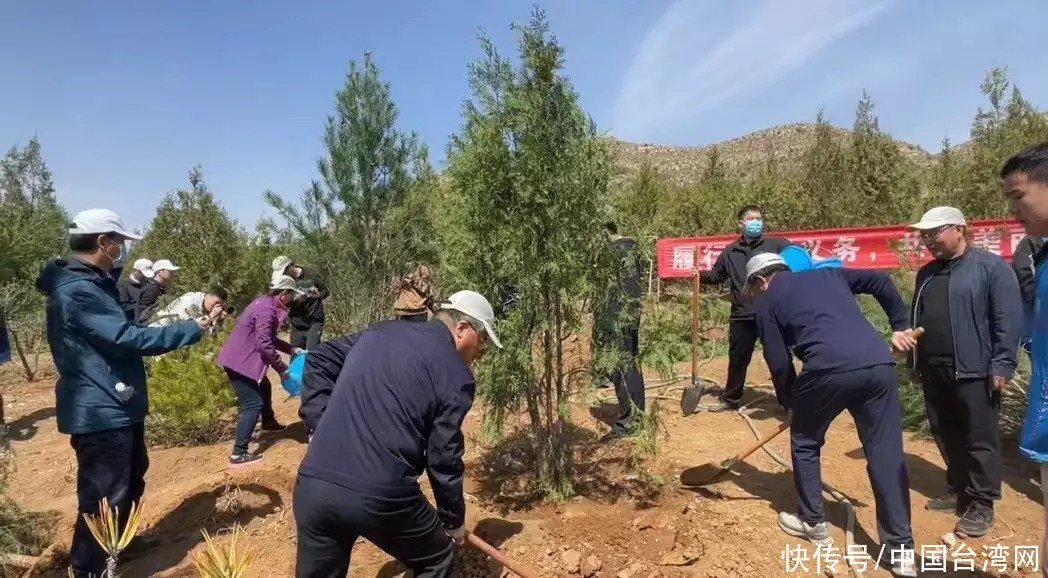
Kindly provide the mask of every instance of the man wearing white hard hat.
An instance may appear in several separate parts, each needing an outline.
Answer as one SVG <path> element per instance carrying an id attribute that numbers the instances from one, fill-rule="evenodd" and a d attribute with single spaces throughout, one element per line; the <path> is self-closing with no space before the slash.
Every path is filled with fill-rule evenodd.
<path id="1" fill-rule="evenodd" d="M 333 390 L 301 465 L 293 498 L 298 541 L 296 577 L 305 578 L 345 576 L 348 570 L 352 545 L 362 536 L 407 566 L 416 576 L 445 577 L 452 575 L 453 543 L 463 543 L 465 516 L 462 421 L 473 403 L 475 384 L 470 365 L 481 355 L 487 343 L 502 348 L 495 332 L 493 308 L 485 297 L 473 291 L 461 291 L 450 296 L 427 323 L 393 320 L 376 324 L 362 332 L 343 338 L 345 353 L 341 364 L 336 356 L 313 377 L 329 382 Z M 436 502 L 435 509 L 425 498 L 416 479 L 427 472 Z M 310 378 L 303 372 L 303 392 Z"/>
<path id="2" fill-rule="evenodd" d="M 906 305 L 888 275 L 877 271 L 837 268 L 791 272 L 780 255 L 766 253 L 754 256 L 746 263 L 746 290 L 755 295 L 754 307 L 757 330 L 780 405 L 791 412 L 791 452 L 798 499 L 796 512 L 779 512 L 779 527 L 788 534 L 822 544 L 830 538 L 822 507 L 820 453 L 829 426 L 836 417 L 847 410 L 853 417 L 868 465 L 867 469 L 875 498 L 878 534 L 885 553 L 883 559 L 896 576 L 917 576 L 910 519 L 909 485 L 902 443 L 901 409 L 898 398 L 894 358 L 876 328 L 865 318 L 853 294 L 869 294 L 875 297 L 886 313 L 893 329 L 892 347 L 908 351 L 916 343 L 908 326 Z M 796 375 L 793 362 L 794 354 L 803 362 L 802 372 Z"/>
<path id="3" fill-rule="evenodd" d="M 295 263 L 289 257 L 281 255 L 275 258 L 272 263 L 273 278 L 283 275 L 296 279 L 296 283 L 305 287 L 304 292 L 296 297 L 287 312 L 291 327 L 290 345 L 307 350 L 315 348 L 321 341 L 325 319 L 324 301 L 329 295 L 328 289 L 315 270 L 305 268 Z"/>
<path id="4" fill-rule="evenodd" d="M 135 310 L 135 321 L 140 324 L 147 324 L 149 319 L 157 308 L 160 299 L 172 282 L 176 273 L 180 268 L 167 259 L 160 259 L 152 264 L 153 276 L 145 282 Z"/>
<path id="5" fill-rule="evenodd" d="M 37 289 L 46 295 L 46 334 L 59 376 L 55 387 L 57 425 L 60 432 L 71 436 L 71 443 L 76 454 L 78 511 L 70 551 L 70 564 L 74 577 L 101 576 L 105 569 L 106 555 L 92 537 L 82 514 L 97 514 L 99 499 L 107 498 L 111 507 L 118 507 L 122 527 L 133 503 L 141 499 L 145 486 L 144 475 L 149 466 L 143 426 L 148 406 L 143 356 L 162 354 L 199 340 L 207 320 L 188 320 L 160 328 L 141 327 L 128 319 L 121 306 L 116 282 L 129 250 L 129 242 L 141 238 L 127 229 L 117 214 L 100 208 L 77 213 L 69 230 L 70 256 L 48 262 L 36 282 Z M 132 540 L 129 551 L 140 550 L 157 541 L 142 537 Z"/>
<path id="6" fill-rule="evenodd" d="M 909 359 L 913 378 L 922 385 L 928 421 L 946 465 L 946 494 L 926 502 L 927 509 L 947 511 L 959 517 L 954 530 L 976 538 L 986 535 L 994 523 L 994 501 L 1001 499 L 1001 454 L 998 421 L 1002 389 L 1016 371 L 1018 343 L 1023 331 L 1022 302 L 1017 277 L 1001 256 L 968 244 L 966 219 L 958 208 L 943 206 L 928 210 L 911 228 L 919 233 L 922 242 L 935 259 L 918 270 L 911 314 L 912 324 L 924 327 L 926 333 Z"/>
<path id="7" fill-rule="evenodd" d="M 146 282 L 154 276 L 152 268 L 154 262 L 146 258 L 139 258 L 133 264 L 133 270 L 129 275 L 118 280 L 118 288 L 121 304 L 129 320 L 134 320 L 136 307 L 140 299 L 141 293 Z"/>

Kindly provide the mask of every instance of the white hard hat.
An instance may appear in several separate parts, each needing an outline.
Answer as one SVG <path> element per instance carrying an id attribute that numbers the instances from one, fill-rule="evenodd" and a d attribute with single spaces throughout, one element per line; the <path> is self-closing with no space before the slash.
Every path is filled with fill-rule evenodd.
<path id="1" fill-rule="evenodd" d="M 479 321 L 483 326 L 487 335 L 495 346 L 501 349 L 502 345 L 495 333 L 493 328 L 494 318 L 493 308 L 485 297 L 477 292 L 468 290 L 464 290 L 455 293 L 448 298 L 446 302 L 441 305 L 441 309 L 450 310 L 455 310 Z"/>

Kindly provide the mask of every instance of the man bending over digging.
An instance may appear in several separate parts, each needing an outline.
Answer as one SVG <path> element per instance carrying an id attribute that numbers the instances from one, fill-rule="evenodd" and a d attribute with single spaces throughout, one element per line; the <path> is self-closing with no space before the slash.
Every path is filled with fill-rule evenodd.
<path id="1" fill-rule="evenodd" d="M 778 517 L 780 527 L 788 534 L 820 544 L 831 537 L 822 511 L 820 453 L 829 425 L 846 409 L 854 418 L 868 465 L 867 469 L 875 498 L 879 538 L 895 576 L 917 576 L 910 522 L 909 483 L 903 453 L 901 416 L 894 359 L 878 332 L 864 317 L 852 294 L 873 294 L 887 314 L 894 332 L 890 341 L 897 350 L 909 350 L 917 343 L 908 329 L 908 309 L 888 275 L 878 272 L 841 268 L 791 272 L 778 254 L 760 254 L 747 261 L 747 291 L 755 294 L 755 318 L 764 356 L 772 377 L 779 404 L 792 412 L 791 447 L 794 478 L 798 495 L 798 513 L 781 512 Z M 804 366 L 799 376 L 795 374 L 791 351 L 800 358 Z"/>

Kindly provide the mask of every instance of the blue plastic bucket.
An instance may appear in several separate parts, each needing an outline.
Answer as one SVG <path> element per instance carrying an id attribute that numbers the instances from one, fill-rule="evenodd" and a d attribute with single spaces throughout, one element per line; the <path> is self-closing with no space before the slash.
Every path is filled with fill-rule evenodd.
<path id="1" fill-rule="evenodd" d="M 814 267 L 813 261 L 809 253 L 803 247 L 791 245 L 784 248 L 780 251 L 780 255 L 783 259 L 791 271 L 796 272 L 806 271 Z"/>
<path id="2" fill-rule="evenodd" d="M 295 396 L 299 394 L 301 390 L 301 382 L 303 370 L 307 352 L 303 352 L 293 356 L 288 366 L 287 379 L 281 379 L 281 385 L 291 396 Z"/>

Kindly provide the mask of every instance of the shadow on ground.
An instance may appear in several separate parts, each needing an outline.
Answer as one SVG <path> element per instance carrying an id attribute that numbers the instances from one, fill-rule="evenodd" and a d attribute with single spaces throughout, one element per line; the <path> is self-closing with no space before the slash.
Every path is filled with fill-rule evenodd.
<path id="1" fill-rule="evenodd" d="M 474 547 L 464 546 L 456 549 L 454 576 L 466 576 L 477 577 L 488 576 L 495 578 L 502 576 L 504 568 L 501 564 L 490 558 Z M 472 530 L 474 534 L 495 548 L 501 548 L 504 543 L 523 530 L 523 524 L 509 521 L 498 518 L 489 518 L 480 520 Z M 393 578 L 401 575 L 409 570 L 398 561 L 393 560 L 386 563 L 376 574 L 376 578 Z"/>
<path id="2" fill-rule="evenodd" d="M 54 418 L 56 414 L 53 406 L 38 409 L 7 424 L 8 428 L 8 438 L 12 441 L 27 441 L 34 437 L 38 432 L 40 422 Z"/>
<path id="3" fill-rule="evenodd" d="M 283 506 L 283 500 L 278 490 L 256 483 L 235 485 L 221 485 L 214 489 L 198 491 L 185 499 L 143 534 L 159 539 L 165 545 L 154 552 L 121 565 L 121 574 L 125 576 L 151 576 L 179 565 L 193 548 L 203 541 L 201 530 L 207 530 L 209 534 L 214 535 L 230 531 L 238 524 L 244 526 L 253 520 L 273 514 Z"/>
<path id="4" fill-rule="evenodd" d="M 661 495 L 661 482 L 653 476 L 638 473 L 631 465 L 632 441 L 629 437 L 605 444 L 599 443 L 597 433 L 577 426 L 569 422 L 563 422 L 574 449 L 574 493 L 586 498 L 611 503 L 627 498 L 636 503 L 639 510 L 651 506 Z M 480 460 L 469 467 L 468 477 L 479 482 L 475 492 L 480 500 L 503 515 L 509 512 L 530 509 L 543 502 L 547 495 L 539 482 L 530 429 L 522 427 L 486 449 Z"/>

